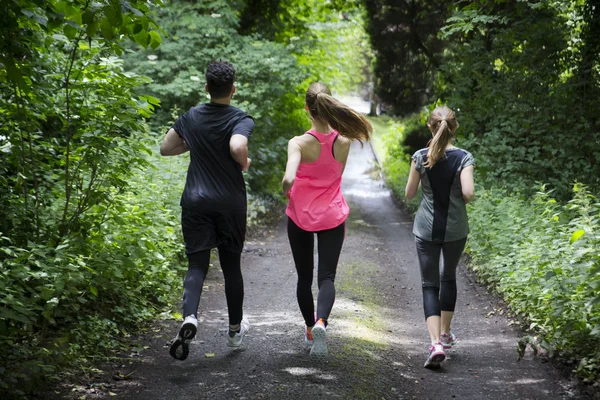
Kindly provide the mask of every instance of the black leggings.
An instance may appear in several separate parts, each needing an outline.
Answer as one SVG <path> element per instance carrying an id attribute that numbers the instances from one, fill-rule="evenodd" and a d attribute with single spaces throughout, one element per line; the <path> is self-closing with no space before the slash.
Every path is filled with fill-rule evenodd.
<path id="1" fill-rule="evenodd" d="M 424 240 L 418 237 L 415 237 L 416 246 L 422 281 L 423 301 L 424 311 L 426 319 L 431 316 L 440 316 L 442 311 L 454 312 L 457 295 L 456 278 L 456 269 L 461 255 L 465 246 L 467 238 L 456 241 L 440 243 Z M 440 265 L 440 254 L 441 254 L 443 261 Z"/>
<path id="2" fill-rule="evenodd" d="M 298 303 L 305 322 L 308 327 L 314 326 L 314 301 L 312 291 L 312 287 L 314 264 L 314 233 L 317 233 L 318 245 L 318 279 L 317 318 L 327 321 L 335 300 L 335 289 L 334 282 L 339 258 L 345 235 L 345 222 L 332 229 L 315 232 L 308 232 L 297 226 L 292 220 L 288 218 L 287 232 L 298 276 L 297 291 Z"/>
<path id="3" fill-rule="evenodd" d="M 232 252 L 219 248 L 219 258 L 225 281 L 225 289 L 230 325 L 236 325 L 241 322 L 243 314 L 242 310 L 244 294 L 244 288 L 240 262 L 242 253 Z M 184 282 L 183 305 L 183 313 L 184 317 L 192 314 L 197 316 L 198 307 L 202 291 L 203 284 L 209 268 L 210 256 L 210 249 L 188 255 L 189 266 Z"/>

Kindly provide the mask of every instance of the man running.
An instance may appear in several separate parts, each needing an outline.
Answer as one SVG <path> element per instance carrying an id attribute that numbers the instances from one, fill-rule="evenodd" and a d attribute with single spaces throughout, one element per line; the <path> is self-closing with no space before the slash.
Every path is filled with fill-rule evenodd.
<path id="1" fill-rule="evenodd" d="M 247 202 L 244 178 L 242 172 L 249 168 L 251 161 L 248 157 L 248 140 L 254 127 L 254 119 L 243 111 L 230 105 L 235 89 L 235 68 L 226 61 L 216 61 L 209 65 L 206 72 L 206 89 L 210 95 L 210 102 L 192 108 L 178 119 L 168 132 L 160 147 L 160 153 L 164 156 L 174 156 L 190 151 L 190 158 L 185 187 L 181 198 L 182 216 L 182 228 L 189 265 L 184 282 L 183 301 L 183 323 L 170 348 L 170 354 L 176 359 L 185 361 L 189 352 L 189 343 L 197 333 L 197 313 L 204 280 L 208 272 L 211 248 L 217 248 L 225 282 L 225 291 L 229 315 L 228 346 L 238 348 L 249 329 L 249 322 L 243 316 L 244 285 L 240 265 L 242 248 L 245 239 Z"/>

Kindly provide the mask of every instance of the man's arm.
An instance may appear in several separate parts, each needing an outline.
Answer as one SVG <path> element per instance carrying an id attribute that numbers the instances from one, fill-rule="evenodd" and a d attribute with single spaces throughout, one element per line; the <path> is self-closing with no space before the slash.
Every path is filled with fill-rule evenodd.
<path id="1" fill-rule="evenodd" d="M 230 145 L 230 153 L 232 157 L 241 167 L 242 171 L 246 171 L 249 168 L 251 161 L 248 157 L 248 138 L 241 134 L 237 134 L 233 133 L 231 137 L 229 145 Z"/>
<path id="2" fill-rule="evenodd" d="M 183 138 L 179 136 L 177 132 L 172 128 L 171 128 L 166 135 L 160 147 L 160 154 L 163 156 L 173 156 L 182 154 L 190 150 L 189 149 Z"/>

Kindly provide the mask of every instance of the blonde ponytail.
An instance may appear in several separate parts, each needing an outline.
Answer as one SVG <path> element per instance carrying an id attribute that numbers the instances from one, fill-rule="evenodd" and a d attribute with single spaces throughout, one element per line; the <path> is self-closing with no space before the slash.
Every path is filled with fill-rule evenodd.
<path id="1" fill-rule="evenodd" d="M 455 133 L 459 125 L 452 110 L 444 105 L 433 110 L 428 121 L 428 125 L 432 132 L 435 132 L 434 136 L 428 145 L 427 160 L 424 165 L 427 168 L 432 168 L 440 159 L 444 157 L 446 148 L 454 139 Z"/>
<path id="2" fill-rule="evenodd" d="M 308 89 L 305 100 L 312 119 L 324 121 L 332 128 L 339 132 L 339 134 L 352 140 L 369 140 L 373 128 L 369 121 L 361 114 L 341 102 L 333 97 L 327 86 L 321 83 L 313 83 Z"/>

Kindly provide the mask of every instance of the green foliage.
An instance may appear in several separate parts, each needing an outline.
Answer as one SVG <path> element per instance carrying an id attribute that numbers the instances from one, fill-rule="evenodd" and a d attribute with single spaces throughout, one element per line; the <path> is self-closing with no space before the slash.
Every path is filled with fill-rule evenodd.
<path id="1" fill-rule="evenodd" d="M 0 346 L 5 356 L 0 364 L 1 375 L 0 390 L 16 385 L 24 390 L 61 366 L 98 357 L 110 357 L 108 350 L 118 346 L 134 323 L 149 318 L 171 299 L 173 292 L 180 287 L 180 275 L 173 272 L 181 270 L 183 248 L 176 206 L 183 185 L 170 183 L 181 172 L 181 162 L 172 166 L 162 164 L 160 169 L 147 167 L 130 177 L 128 189 L 113 194 L 113 204 L 96 204 L 86 212 L 86 220 L 98 221 L 98 225 L 90 231 L 85 240 L 75 236 L 64 239 L 58 246 L 31 243 L 27 246 L 15 246 L 5 232 L 0 235 L 0 286 L 4 295 L 0 298 Z"/>
<path id="2" fill-rule="evenodd" d="M 268 39 L 284 45 L 297 59 L 309 76 L 300 89 L 305 90 L 310 82 L 321 81 L 331 86 L 335 92 L 343 94 L 354 91 L 370 82 L 370 64 L 373 57 L 364 28 L 364 11 L 360 5 L 361 0 L 345 1 L 336 0 L 324 2 L 320 0 L 285 1 L 281 0 L 248 0 L 244 2 L 240 17 L 239 32 L 243 34 L 258 34 Z"/>
<path id="3" fill-rule="evenodd" d="M 407 115 L 419 111 L 420 107 L 429 102 L 435 100 L 433 86 L 437 70 L 441 62 L 445 43 L 438 37 L 438 31 L 443 25 L 449 13 L 449 5 L 455 2 L 444 0 L 416 0 L 404 2 L 385 0 L 363 0 L 368 14 L 366 29 L 369 34 L 375 55 L 374 72 L 376 79 L 375 91 L 384 102 L 392 106 L 396 114 Z"/>
<path id="4" fill-rule="evenodd" d="M 593 380 L 600 371 L 600 352 L 597 346 L 589 346 L 600 339 L 600 240 L 600 204 L 584 185 L 576 184 L 573 190 L 573 199 L 563 206 L 552 199 L 544 187 L 531 199 L 523 199 L 499 189 L 479 190 L 477 202 L 469 208 L 471 231 L 467 247 L 472 257 L 472 266 L 484 280 L 494 285 L 510 305 L 512 311 L 529 324 L 529 328 L 541 337 L 541 346 L 576 362 L 576 371 L 587 380 Z"/>
<path id="5" fill-rule="evenodd" d="M 594 193 L 600 188 L 600 176 L 588 172 L 600 163 L 600 117 L 597 112 L 596 100 L 600 95 L 600 10 L 593 1 L 523 1 L 477 0 L 462 2 L 413 2 L 398 6 L 390 2 L 369 0 L 364 2 L 369 12 L 368 28 L 376 54 L 375 73 L 381 83 L 378 91 L 384 101 L 391 103 L 396 113 L 406 115 L 427 104 L 447 104 L 456 111 L 460 126 L 461 144 L 477 157 L 478 180 L 487 187 L 498 185 L 532 195 L 535 182 L 545 182 L 554 192 L 558 199 L 567 200 L 570 195 L 570 187 L 575 180 L 588 184 Z M 436 12 L 418 13 L 424 10 L 436 10 Z"/>
<path id="6" fill-rule="evenodd" d="M 115 56 L 122 52 L 121 37 L 153 48 L 160 43 L 160 35 L 147 14 L 149 5 L 159 1 L 19 1 L 3 2 L 0 29 L 1 52 L 0 87 L 0 197 L 3 206 L 0 212 L 0 346 L 4 356 L 0 364 L 0 390 L 21 394 L 62 366 L 82 359 L 82 355 L 103 355 L 103 351 L 117 344 L 132 322 L 144 319 L 169 296 L 176 278 L 175 271 L 181 247 L 171 206 L 177 199 L 163 200 L 173 195 L 161 181 L 159 186 L 147 180 L 154 172 L 149 169 L 147 128 L 143 121 L 159 102 L 153 97 L 136 95 L 133 89 L 148 80 L 124 70 L 121 60 Z"/>
<path id="7" fill-rule="evenodd" d="M 459 133 L 465 137 L 464 145 L 477 156 L 479 177 L 486 186 L 499 185 L 531 194 L 532 183 L 538 181 L 546 182 L 559 199 L 567 199 L 570 194 L 569 186 L 576 179 L 588 184 L 596 191 L 600 186 L 600 179 L 597 174 L 588 174 L 589 168 L 600 163 L 600 136 L 598 115 L 594 108 L 595 100 L 600 92 L 600 80 L 597 73 L 588 73 L 598 69 L 598 60 L 585 59 L 591 45 L 595 50 L 598 45 L 595 38 L 582 44 L 582 39 L 594 29 L 599 32 L 597 23 L 585 22 L 597 19 L 590 10 L 570 2 L 508 2 L 475 1 L 457 10 L 441 33 L 449 42 L 444 63 L 439 70 L 437 89 L 438 95 L 456 110 L 461 127 Z"/>

